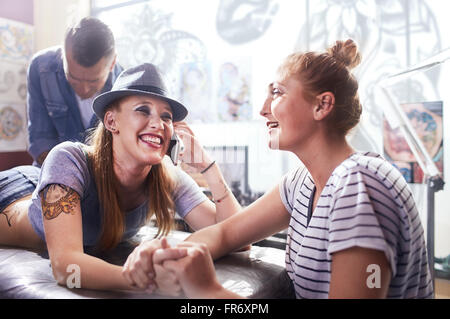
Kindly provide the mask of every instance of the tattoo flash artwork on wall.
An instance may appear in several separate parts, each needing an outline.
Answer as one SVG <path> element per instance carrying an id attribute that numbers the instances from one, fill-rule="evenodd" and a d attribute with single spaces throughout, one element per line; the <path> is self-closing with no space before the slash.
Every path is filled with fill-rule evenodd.
<path id="1" fill-rule="evenodd" d="M 158 65 L 167 77 L 169 87 L 179 99 L 188 98 L 181 87 L 183 83 L 180 74 L 184 64 L 194 63 L 200 70 L 210 70 L 209 86 L 198 106 L 189 102 L 187 106 L 199 114 L 209 101 L 211 112 L 219 114 L 208 121 L 223 120 L 219 91 L 223 89 L 220 77 L 224 56 L 251 56 L 252 60 L 263 55 L 270 59 L 280 59 L 295 50 L 322 50 L 331 45 L 338 39 L 352 38 L 358 43 L 364 62 L 354 71 L 360 83 L 360 95 L 364 110 L 363 123 L 357 129 L 353 141 L 356 148 L 382 152 L 382 113 L 380 105 L 387 103 L 374 91 L 377 84 L 388 75 L 401 71 L 442 50 L 441 29 L 431 3 L 424 0 L 393 0 L 389 1 L 367 0 L 305 0 L 291 1 L 269 0 L 199 0 L 188 6 L 184 0 L 115 1 L 111 2 L 92 0 L 93 13 L 110 25 L 116 37 L 119 60 L 125 67 L 146 61 Z M 441 99 L 432 84 L 440 79 L 439 70 L 399 85 L 398 92 L 403 97 L 402 101 L 429 101 Z M 266 66 L 249 61 L 249 67 L 259 71 Z M 211 53 L 216 45 L 225 50 Z M 293 44 L 280 48 L 280 44 L 287 42 Z M 246 116 L 240 116 L 238 121 L 247 121 Z M 249 89 L 255 84 L 250 82 Z"/>
<path id="2" fill-rule="evenodd" d="M 0 151 L 21 151 L 26 150 L 27 144 L 26 121 L 26 111 L 24 105 L 16 104 L 5 104 L 0 101 Z"/>
<path id="3" fill-rule="evenodd" d="M 29 25 L 22 23 L 2 18 L 0 18 L 0 59 L 6 59 L 11 61 L 22 62 L 29 59 L 33 53 L 33 27 Z"/>
<path id="4" fill-rule="evenodd" d="M 6 19 L 0 18 L 0 152 L 11 151 L 26 151 L 27 147 L 27 135 L 26 98 L 27 94 L 26 79 L 26 72 L 29 60 L 33 52 L 33 27 L 29 25 Z"/>
<path id="5" fill-rule="evenodd" d="M 140 3 L 102 12 L 97 16 L 110 26 L 115 36 L 116 42 L 116 47 L 119 59 L 119 63 L 126 68 L 145 62 L 150 62 L 158 66 L 165 78 L 168 89 L 173 95 L 178 93 L 180 70 L 182 65 L 188 63 L 197 63 L 205 61 L 206 55 L 206 50 L 204 44 L 194 35 L 188 32 L 181 30 L 172 27 L 172 15 L 154 5 L 151 1 L 150 4 L 146 3 Z M 118 22 L 116 18 L 120 9 L 120 16 L 125 17 Z"/>
<path id="6" fill-rule="evenodd" d="M 217 31 L 220 37 L 231 44 L 240 45 L 262 37 L 270 26 L 272 22 L 273 17 L 277 14 L 279 7 L 278 1 L 270 0 L 220 0 L 216 18 L 216 25 Z"/>
<path id="7" fill-rule="evenodd" d="M 403 104 L 402 107 L 420 139 L 439 170 L 443 175 L 443 156 L 444 152 L 443 147 L 443 103 L 440 101 L 436 102 L 429 102 L 409 104 Z M 424 174 L 407 143 L 398 128 L 394 130 L 390 127 L 388 121 L 384 119 L 383 129 L 384 149 L 384 156 L 395 166 L 401 171 L 408 183 L 423 183 Z"/>
<path id="8" fill-rule="evenodd" d="M 26 83 L 27 80 L 26 67 L 23 63 L 11 62 L 3 60 L 0 60 L 0 96 L 1 100 L 5 101 L 9 101 L 22 102 L 26 103 L 27 90 Z"/>
<path id="9" fill-rule="evenodd" d="M 189 113 L 186 119 L 187 122 L 191 123 L 216 121 L 217 117 L 217 113 L 215 108 L 211 107 L 212 94 L 211 73 L 211 68 L 209 64 L 205 63 L 197 63 L 193 62 L 184 64 L 181 66 L 180 75 L 181 82 L 179 86 L 180 90 L 179 95 L 180 100 L 187 106 L 189 107 Z"/>
<path id="10" fill-rule="evenodd" d="M 364 109 L 364 124 L 359 126 L 355 137 L 355 141 L 358 147 L 375 150 L 379 152 L 382 150 L 382 140 L 373 137 L 382 135 L 380 129 L 383 125 L 383 115 L 381 105 L 386 103 L 375 90 L 379 82 L 387 76 L 397 73 L 441 51 L 441 31 L 438 22 L 429 2 L 422 0 L 395 0 L 387 1 L 365 0 L 305 0 L 305 13 L 306 17 L 297 41 L 295 48 L 303 50 L 313 50 L 326 48 L 337 39 L 353 38 L 358 44 L 363 57 L 362 64 L 354 71 L 359 80 L 361 101 Z M 426 74 L 422 77 L 398 84 L 396 91 L 399 95 L 399 100 L 403 102 L 412 101 L 431 101 L 440 99 L 435 85 L 439 80 L 439 71 L 433 71 Z M 370 134 L 377 130 L 381 134 Z"/>
<path id="11" fill-rule="evenodd" d="M 250 120 L 252 116 L 251 98 L 250 94 L 251 78 L 249 67 L 251 65 L 250 58 L 246 59 L 243 58 L 239 59 L 234 59 L 234 61 L 225 62 L 220 64 L 219 74 L 218 101 L 218 113 L 220 121 L 228 122 L 243 121 Z"/>
<path id="12" fill-rule="evenodd" d="M 179 6 L 186 3 L 180 0 L 162 1 L 155 1 L 125 3 L 118 8 L 114 6 L 96 8 L 94 3 L 93 11 L 99 18 L 110 26 L 115 36 L 119 63 L 126 68 L 144 62 L 150 62 L 158 66 L 165 78 L 170 93 L 187 106 L 190 112 L 186 120 L 190 123 L 208 123 L 220 121 L 248 121 L 253 117 L 250 98 L 251 84 L 251 59 L 247 57 L 224 61 L 214 56 L 209 56 L 204 38 L 211 43 L 211 33 L 205 32 L 193 33 L 192 28 L 192 14 L 198 14 L 197 8 L 191 7 L 192 12 L 180 11 Z M 232 37 L 238 37 L 239 44 L 257 39 L 263 35 L 270 25 L 271 17 L 276 13 L 278 6 L 275 0 L 265 0 L 263 1 L 222 1 L 215 4 L 208 3 L 207 9 L 210 14 L 218 17 L 217 23 L 218 31 L 226 41 L 233 42 L 227 29 L 231 24 L 225 25 L 218 20 L 223 15 L 236 17 L 245 12 L 244 16 L 252 19 L 236 20 Z M 213 41 L 222 41 L 215 32 Z M 265 16 L 264 23 L 259 23 L 261 16 Z M 121 18 L 117 20 L 119 9 Z"/>

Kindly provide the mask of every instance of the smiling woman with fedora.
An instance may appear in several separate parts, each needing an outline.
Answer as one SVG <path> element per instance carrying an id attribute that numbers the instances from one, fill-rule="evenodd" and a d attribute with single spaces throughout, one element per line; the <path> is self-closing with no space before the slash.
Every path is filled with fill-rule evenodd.
<path id="1" fill-rule="evenodd" d="M 55 278 L 59 284 L 65 285 L 68 276 L 67 267 L 74 264 L 80 268 L 81 287 L 93 289 L 145 289 L 151 292 L 155 287 L 153 280 L 142 273 L 124 271 L 123 267 L 114 265 L 92 255 L 92 252 L 105 252 L 115 247 L 121 242 L 134 236 L 138 231 L 152 216 L 156 217 L 159 235 L 168 233 L 172 226 L 175 212 L 195 230 L 223 220 L 239 210 L 240 206 L 227 186 L 218 167 L 208 156 L 183 121 L 188 112 L 182 104 L 169 97 L 159 73 L 153 64 L 144 64 L 122 71 L 111 91 L 98 96 L 93 103 L 94 112 L 100 120 L 87 145 L 81 143 L 65 142 L 53 148 L 40 169 L 32 166 L 20 166 L 0 173 L 0 244 L 30 248 L 47 248 Z M 195 182 L 164 155 L 174 153 L 176 140 L 174 129 L 186 144 L 185 154 L 192 155 L 193 149 L 203 152 L 196 163 L 187 163 L 202 173 L 207 181 L 213 194 L 218 200 L 214 203 L 207 199 Z M 145 247 L 155 249 L 167 245 L 165 241 L 153 240 Z M 153 271 L 145 268 L 147 274 Z"/>

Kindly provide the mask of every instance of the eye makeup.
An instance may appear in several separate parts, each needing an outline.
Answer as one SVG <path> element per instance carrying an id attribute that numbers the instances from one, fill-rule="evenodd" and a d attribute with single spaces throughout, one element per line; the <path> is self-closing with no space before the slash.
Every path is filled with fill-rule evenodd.
<path id="1" fill-rule="evenodd" d="M 139 112 L 147 116 L 151 115 L 156 107 L 150 103 L 148 104 L 140 104 L 133 109 L 133 111 Z M 160 114 L 160 118 L 161 118 L 166 121 L 172 121 L 172 117 L 173 118 L 171 111 L 170 113 L 167 109 L 164 109 Z"/>

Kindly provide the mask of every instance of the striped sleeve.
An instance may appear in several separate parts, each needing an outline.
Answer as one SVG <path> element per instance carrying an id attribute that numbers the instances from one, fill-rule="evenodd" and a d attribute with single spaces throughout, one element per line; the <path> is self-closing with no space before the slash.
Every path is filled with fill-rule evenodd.
<path id="1" fill-rule="evenodd" d="M 389 202 L 388 198 L 391 198 L 389 191 L 383 183 L 379 181 L 376 174 L 363 170 L 357 166 L 350 170 L 347 170 L 343 176 L 336 177 L 336 186 L 331 205 L 329 224 L 329 242 L 328 253 L 330 254 L 354 247 L 358 247 L 378 250 L 384 252 L 390 265 L 393 276 L 396 274 L 396 259 L 395 261 L 399 223 L 396 211 L 395 202 Z"/>

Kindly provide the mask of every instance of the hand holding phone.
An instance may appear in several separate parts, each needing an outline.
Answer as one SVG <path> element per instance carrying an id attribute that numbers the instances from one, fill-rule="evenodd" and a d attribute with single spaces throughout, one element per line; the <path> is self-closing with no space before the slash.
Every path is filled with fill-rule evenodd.
<path id="1" fill-rule="evenodd" d="M 180 150 L 179 156 L 180 160 L 190 168 L 194 169 L 194 171 L 199 172 L 212 162 L 212 160 L 188 125 L 183 121 L 174 124 L 174 126 L 178 139 L 183 142 L 183 148 L 184 149 Z"/>
<path id="2" fill-rule="evenodd" d="M 174 165 L 178 165 L 180 153 L 182 152 L 184 147 L 182 141 L 175 132 L 174 132 L 171 138 L 167 154 L 171 159 Z"/>

